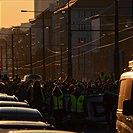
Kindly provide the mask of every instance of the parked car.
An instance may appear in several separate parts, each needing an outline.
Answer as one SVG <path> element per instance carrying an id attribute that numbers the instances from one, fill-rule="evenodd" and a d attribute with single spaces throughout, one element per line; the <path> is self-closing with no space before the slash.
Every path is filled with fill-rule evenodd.
<path id="1" fill-rule="evenodd" d="M 43 117 L 41 113 L 36 109 L 21 107 L 0 107 L 0 119 L 3 120 L 19 120 L 23 121 L 21 120 L 28 121 L 43 121 Z"/>
<path id="2" fill-rule="evenodd" d="M 75 132 L 68 131 L 54 130 L 18 130 L 16 131 L 10 131 L 7 133 L 77 133 Z"/>
<path id="3" fill-rule="evenodd" d="M 28 103 L 15 101 L 0 101 L 0 107 L 11 107 L 9 106 L 14 107 L 25 107 L 30 108 L 30 105 Z"/>
<path id="4" fill-rule="evenodd" d="M 17 97 L 14 95 L 8 95 L 5 93 L 0 93 L 0 101 L 19 101 Z"/>
<path id="5" fill-rule="evenodd" d="M 35 121 L 37 122 L 33 121 L 8 121 L 10 120 L 7 121 L 3 120 L 5 121 L 0 121 L 0 133 L 8 133 L 8 130 L 10 133 L 12 129 L 12 133 L 14 129 L 16 131 L 22 129 L 20 130 L 25 130 L 29 129 L 32 130 L 30 129 L 34 130 L 32 129 L 36 130 L 34 129 L 39 130 L 51 130 L 56 128 L 52 125 L 48 124 L 44 122 L 39 122 Z"/>
<path id="6" fill-rule="evenodd" d="M 133 61 L 130 61 L 129 64 L 129 68 L 128 68 L 129 70 L 123 73 L 120 77 L 119 94 L 118 102 L 118 106 L 116 116 L 117 114 L 116 127 L 116 132 L 119 133 L 133 133 Z"/>

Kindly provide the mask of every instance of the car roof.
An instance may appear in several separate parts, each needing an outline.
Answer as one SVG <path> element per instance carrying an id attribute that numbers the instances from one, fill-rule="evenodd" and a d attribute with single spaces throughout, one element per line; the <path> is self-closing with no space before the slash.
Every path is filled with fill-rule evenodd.
<path id="1" fill-rule="evenodd" d="M 133 71 L 130 71 L 123 73 L 120 78 L 121 80 L 127 78 L 132 78 L 133 80 Z"/>
<path id="2" fill-rule="evenodd" d="M 75 132 L 68 131 L 54 130 L 19 130 L 17 131 L 10 131 L 7 133 L 73 133 Z"/>
<path id="3" fill-rule="evenodd" d="M 33 126 L 39 125 L 43 126 L 47 124 L 46 123 L 39 121 L 35 122 L 37 121 L 17 121 L 13 120 L 15 121 L 7 120 L 3 120 L 5 121 L 0 121 L 0 126 L 3 125 L 35 125 Z"/>
<path id="4" fill-rule="evenodd" d="M 42 115 L 37 109 L 28 108 L 22 107 L 0 107 L 0 119 L 3 120 L 20 120 L 35 121 L 42 121 L 43 116 Z"/>
<path id="5" fill-rule="evenodd" d="M 9 132 L 7 131 L 16 130 L 24 130 L 31 129 L 29 130 L 35 129 L 33 130 L 37 129 L 35 130 L 41 130 L 45 129 L 52 130 L 56 128 L 52 125 L 48 124 L 44 122 L 42 122 L 38 121 L 40 122 L 35 121 L 37 122 L 33 121 L 12 121 L 14 120 L 10 121 L 9 120 L 7 121 L 3 120 L 5 121 L 0 121 L 0 132 L 5 133 Z"/>
<path id="6" fill-rule="evenodd" d="M 10 127 L 10 128 L 16 126 L 20 127 L 18 126 L 25 127 L 29 127 L 27 126 L 35 128 L 36 127 L 42 127 L 43 128 L 51 126 L 50 124 L 40 121 L 23 121 L 9 120 L 3 120 L 1 121 L 0 122 L 0 128 L 3 128 L 1 127 L 5 128 Z"/>
<path id="7" fill-rule="evenodd" d="M 30 105 L 28 103 L 16 101 L 0 101 L 0 107 L 6 107 L 10 106 L 21 107 L 30 107 Z"/>
<path id="8" fill-rule="evenodd" d="M 14 95 L 8 95 L 5 93 L 0 93 L 0 101 L 19 101 L 17 97 Z"/>

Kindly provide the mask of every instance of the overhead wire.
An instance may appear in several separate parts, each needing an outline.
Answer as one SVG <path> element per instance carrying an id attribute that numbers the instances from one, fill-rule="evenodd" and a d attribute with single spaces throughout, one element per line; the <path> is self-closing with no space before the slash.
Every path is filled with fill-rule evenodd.
<path id="1" fill-rule="evenodd" d="M 71 57 L 78 57 L 86 54 L 92 51 L 103 48 L 111 46 L 115 44 L 116 43 L 109 43 L 111 44 L 101 45 L 103 46 L 98 46 L 92 49 L 80 54 L 74 55 Z M 133 38 L 133 36 L 129 36 L 129 37 L 123 39 L 118 42 L 121 43 L 132 38 Z"/>
<path id="2" fill-rule="evenodd" d="M 102 46 L 98 46 L 89 50 L 82 53 L 81 54 L 73 55 L 72 58 L 76 58 L 77 57 L 82 56 L 91 52 L 95 50 L 100 49 L 114 45 L 116 43 L 109 43 L 111 44 L 107 44 Z M 129 36 L 129 37 L 123 39 L 118 42 L 121 43 L 130 39 L 133 38 L 133 36 Z M 59 61 L 61 60 L 58 60 L 51 62 L 48 64 L 45 65 L 48 66 L 49 66 L 53 64 L 61 62 Z M 64 58 L 62 61 L 62 62 L 68 60 L 68 58 Z M 42 65 L 41 66 L 33 67 L 35 68 L 39 68 L 44 66 Z M 21 70 L 23 67 L 20 67 Z"/>
<path id="3" fill-rule="evenodd" d="M 108 35 L 114 34 L 116 32 L 108 33 L 108 34 L 106 34 L 88 43 L 79 46 L 73 46 L 73 48 L 79 48 L 91 44 L 99 40 L 100 40 L 106 36 Z M 47 48 L 50 52 L 56 53 L 56 55 L 48 56 L 48 57 L 46 57 L 47 60 L 48 58 L 55 57 L 60 55 L 60 53 L 58 53 Z M 130 29 L 133 28 L 133 26 L 127 27 L 119 31 L 119 32 L 122 32 L 126 30 L 128 30 Z M 108 44 L 108 45 L 100 46 L 99 48 L 106 47 L 106 46 L 110 46 L 114 44 Z M 33 63 L 33 65 L 37 64 L 38 63 L 42 62 L 42 60 Z M 25 65 L 23 67 L 30 66 L 30 64 Z M 77 57 L 77 55 L 74 56 L 73 54 L 73 57 Z M 67 52 L 68 50 L 64 52 L 63 53 Z M 83 53 L 81 55 L 85 54 L 85 53 Z M 93 50 L 95 50 L 94 48 Z M 88 53 L 88 51 L 86 53 Z M 128 22 L 125 22 L 128 23 Z M 3 34 L 3 33 L 2 33 Z M 132 38 L 132 37 L 131 37 Z M 125 39 L 126 40 L 126 39 Z M 90 50 L 89 50 L 90 51 Z M 92 50 L 91 50 L 92 51 Z"/>
<path id="4" fill-rule="evenodd" d="M 86 46 L 95 42 L 105 37 L 105 36 L 115 34 L 115 32 L 111 32 L 111 33 L 106 34 L 90 42 L 83 44 L 79 46 L 73 46 L 73 48 L 77 48 L 75 49 L 80 48 Z M 133 28 L 133 26 L 131 26 L 126 28 L 125 28 L 119 31 L 119 33 L 124 32 L 122 31 L 128 30 Z"/>
<path id="5" fill-rule="evenodd" d="M 86 54 L 97 49 L 99 49 L 111 46 L 115 44 L 116 43 L 109 43 L 111 44 L 107 44 L 102 46 L 98 46 L 90 50 L 86 51 L 83 53 L 75 55 L 72 55 L 72 58 L 78 57 Z M 125 38 L 119 41 L 119 43 L 123 42 L 132 38 L 133 38 L 133 36 L 132 36 Z M 56 60 L 58 61 L 54 61 L 48 64 L 45 65 L 48 66 L 52 64 L 60 62 L 60 60 Z M 127 28 L 125 28 L 119 31 L 120 32 L 122 32 L 129 29 L 133 28 L 133 26 Z M 23 66 L 23 67 L 19 67 L 21 68 L 26 67 L 24 66 L 29 66 L 30 64 L 26 65 Z M 52 55 L 51 57 L 58 56 L 56 55 Z M 67 60 L 67 58 L 66 58 L 61 61 L 63 61 Z M 35 64 L 38 62 L 39 62 L 43 61 L 41 59 L 41 61 L 37 61 L 36 63 L 33 64 Z M 108 35 L 113 34 L 114 34 L 114 32 L 113 32 Z M 39 67 L 35 67 L 37 68 L 41 67 L 40 65 Z M 64 53 L 66 52 L 68 51 L 64 51 Z M 58 57 L 60 55 L 59 53 Z M 47 56 L 46 58 L 48 58 Z"/>

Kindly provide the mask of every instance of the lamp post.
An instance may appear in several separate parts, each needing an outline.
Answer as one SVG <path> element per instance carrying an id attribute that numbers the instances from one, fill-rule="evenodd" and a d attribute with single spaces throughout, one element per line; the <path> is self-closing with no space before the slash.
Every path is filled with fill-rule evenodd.
<path id="1" fill-rule="evenodd" d="M 68 82 L 70 82 L 72 78 L 72 54 L 71 41 L 71 7 L 69 5 L 70 0 L 68 0 Z"/>
<path id="2" fill-rule="evenodd" d="M 115 77 L 117 81 L 119 78 L 120 71 L 119 73 L 120 70 L 119 69 L 119 33 L 118 29 L 119 31 L 118 17 L 118 0 L 115 0 L 115 47 L 114 62 L 114 67 Z"/>
<path id="3" fill-rule="evenodd" d="M 13 32 L 11 36 L 12 36 L 12 77 L 14 80 L 14 41 Z"/>

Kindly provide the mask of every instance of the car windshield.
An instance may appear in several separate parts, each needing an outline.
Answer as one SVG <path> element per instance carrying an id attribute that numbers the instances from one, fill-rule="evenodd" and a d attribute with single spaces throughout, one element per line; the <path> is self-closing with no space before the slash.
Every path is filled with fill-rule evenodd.
<path id="1" fill-rule="evenodd" d="M 42 121 L 42 116 L 40 112 L 38 110 L 34 109 L 27 108 L 21 107 L 0 107 L 0 116 L 1 120 L 20 120 L 35 121 Z"/>

